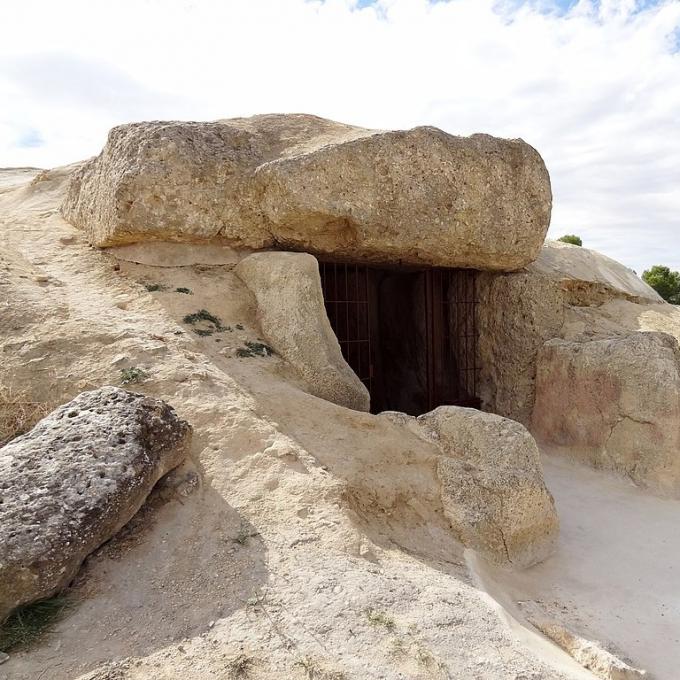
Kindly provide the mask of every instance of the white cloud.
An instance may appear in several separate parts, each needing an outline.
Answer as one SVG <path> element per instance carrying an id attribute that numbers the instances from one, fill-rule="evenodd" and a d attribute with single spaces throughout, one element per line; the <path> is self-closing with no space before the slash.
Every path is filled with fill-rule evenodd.
<path id="1" fill-rule="evenodd" d="M 680 268 L 680 0 L 581 0 L 575 4 L 566 0 L 439 0 L 379 0 L 374 3 L 340 0 L 125 0 L 111 4 L 86 0 L 26 0 L 2 4 L 0 23 L 0 165 L 54 165 L 97 154 L 111 125 L 143 118 L 209 119 L 275 111 L 303 111 L 372 127 L 403 127 L 430 123 L 453 133 L 467 134 L 478 131 L 526 139 L 542 153 L 552 175 L 555 203 L 551 236 L 576 231 L 588 244 L 639 270 L 659 261 Z"/>

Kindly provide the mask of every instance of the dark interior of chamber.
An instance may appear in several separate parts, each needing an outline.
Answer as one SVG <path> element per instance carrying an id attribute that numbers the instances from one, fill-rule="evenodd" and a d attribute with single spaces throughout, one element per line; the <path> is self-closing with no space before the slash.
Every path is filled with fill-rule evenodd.
<path id="1" fill-rule="evenodd" d="M 477 337 L 475 272 L 470 270 L 385 268 L 332 262 L 320 262 L 321 280 L 327 314 L 345 359 L 369 390 L 373 414 L 389 410 L 418 415 L 444 404 L 478 407 L 480 401 L 476 398 L 477 366 Z"/>

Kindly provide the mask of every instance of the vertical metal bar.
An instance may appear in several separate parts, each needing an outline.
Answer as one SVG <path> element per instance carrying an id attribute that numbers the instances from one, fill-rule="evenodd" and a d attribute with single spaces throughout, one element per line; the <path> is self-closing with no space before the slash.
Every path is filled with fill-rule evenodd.
<path id="1" fill-rule="evenodd" d="M 433 293 L 432 270 L 427 270 L 425 274 L 426 305 L 427 351 L 427 406 L 428 412 L 434 408 L 434 354 L 433 299 Z"/>
<path id="2" fill-rule="evenodd" d="M 464 345 L 465 359 L 464 363 L 465 387 L 466 393 L 468 390 L 467 378 L 468 376 L 469 348 L 469 326 L 468 328 L 469 319 L 467 287 L 468 281 L 467 276 L 467 272 L 463 273 L 464 289 L 465 292 L 464 297 Z M 467 394 L 464 396 L 467 398 Z"/>
<path id="3" fill-rule="evenodd" d="M 371 393 L 373 382 L 373 362 L 371 336 L 371 315 L 370 302 L 369 279 L 369 275 L 368 268 L 364 266 L 365 276 L 366 311 L 366 324 L 368 355 L 369 366 L 368 373 L 369 393 Z"/>
<path id="4" fill-rule="evenodd" d="M 333 262 L 332 266 L 333 278 L 333 307 L 334 327 L 339 343 L 342 350 L 342 343 L 341 345 L 342 338 L 339 333 L 338 322 L 338 314 L 337 291 L 337 264 Z"/>
<path id="5" fill-rule="evenodd" d="M 472 395 L 476 400 L 478 397 L 477 385 L 478 375 L 478 336 L 477 313 L 478 308 L 477 303 L 477 274 L 474 270 L 472 273 L 473 305 L 473 334 L 474 344 L 473 367 L 473 391 Z"/>
<path id="6" fill-rule="evenodd" d="M 349 311 L 350 305 L 347 286 L 348 282 L 348 264 L 342 264 L 342 277 L 344 284 L 344 294 L 340 294 L 343 301 L 344 313 L 344 324 L 345 355 L 348 363 L 351 363 L 351 343 L 349 343 L 350 338 Z"/>

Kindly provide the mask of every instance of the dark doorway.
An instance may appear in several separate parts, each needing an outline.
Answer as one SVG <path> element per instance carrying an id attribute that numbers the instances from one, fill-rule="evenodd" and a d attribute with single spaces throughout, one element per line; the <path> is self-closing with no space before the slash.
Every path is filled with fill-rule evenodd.
<path id="1" fill-rule="evenodd" d="M 321 280 L 328 317 L 339 341 L 343 356 L 370 391 L 372 413 L 395 409 L 415 416 L 444 404 L 478 407 L 476 353 L 477 349 L 476 294 L 475 272 L 471 270 L 436 269 L 411 270 L 381 268 L 322 261 L 320 268 Z"/>

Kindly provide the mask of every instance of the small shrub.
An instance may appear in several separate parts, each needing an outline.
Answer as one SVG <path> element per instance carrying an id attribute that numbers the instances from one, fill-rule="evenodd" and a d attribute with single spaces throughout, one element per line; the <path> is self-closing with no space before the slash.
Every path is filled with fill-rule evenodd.
<path id="1" fill-rule="evenodd" d="M 28 431 L 51 410 L 50 404 L 42 402 L 31 401 L 24 393 L 15 393 L 7 388 L 0 387 L 0 447 L 4 445 L 13 439 Z"/>
<path id="2" fill-rule="evenodd" d="M 129 368 L 121 369 L 121 384 L 125 385 L 130 384 L 139 384 L 149 377 L 148 373 L 137 367 L 131 367 Z"/>
<path id="3" fill-rule="evenodd" d="M 223 332 L 232 330 L 229 326 L 223 326 L 221 320 L 203 308 L 197 312 L 186 315 L 183 319 L 184 323 L 191 325 L 195 325 L 199 323 L 206 323 L 212 326 L 208 328 L 194 328 L 194 332 L 198 335 L 204 337 L 209 336 L 216 332 Z"/>
<path id="4" fill-rule="evenodd" d="M 235 328 L 238 330 L 244 330 L 244 326 L 241 324 L 239 323 L 235 325 Z"/>
<path id="5" fill-rule="evenodd" d="M 556 240 L 566 243 L 577 246 L 583 246 L 582 239 L 577 235 L 569 234 L 563 236 Z"/>
<path id="6" fill-rule="evenodd" d="M 190 288 L 184 287 L 178 287 L 174 290 L 178 293 L 186 294 L 189 295 L 193 295 L 193 293 Z"/>
<path id="7" fill-rule="evenodd" d="M 264 343 L 261 342 L 245 341 L 245 347 L 238 348 L 236 352 L 236 357 L 245 358 L 258 356 L 263 357 L 271 356 L 275 353 L 272 348 Z"/>
<path id="8" fill-rule="evenodd" d="M 366 615 L 370 624 L 374 626 L 381 626 L 390 631 L 394 630 L 396 626 L 394 619 L 389 614 L 372 609 L 366 610 Z"/>
<path id="9" fill-rule="evenodd" d="M 221 320 L 203 308 L 197 312 L 186 315 L 183 319 L 184 323 L 192 325 L 202 321 L 212 323 L 217 330 L 222 328 Z"/>
<path id="10" fill-rule="evenodd" d="M 145 286 L 145 287 L 148 292 L 155 292 L 164 291 L 167 289 L 165 285 L 157 283 L 147 283 L 143 285 Z"/>
<path id="11" fill-rule="evenodd" d="M 68 609 L 72 607 L 72 603 L 66 596 L 58 595 L 53 597 L 22 606 L 16 609 L 0 627 L 0 650 L 7 652 L 18 649 L 24 649 L 30 646 L 47 634 Z"/>

